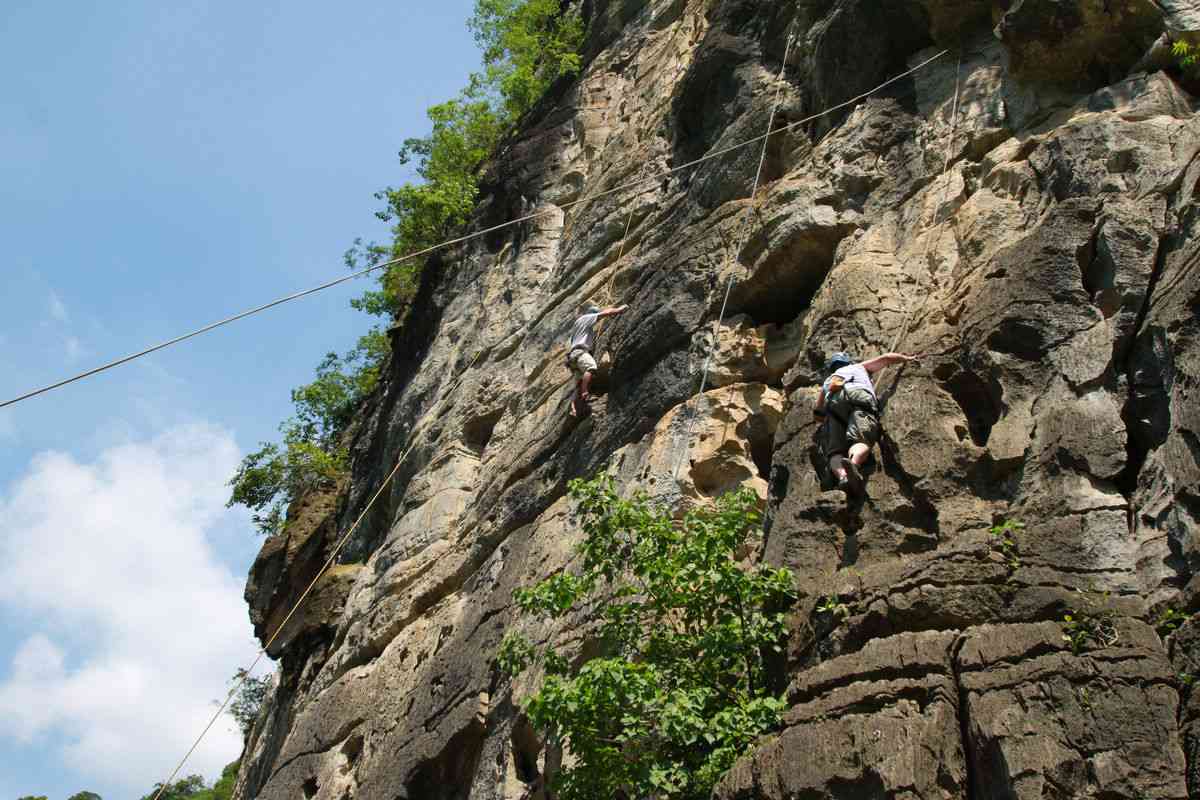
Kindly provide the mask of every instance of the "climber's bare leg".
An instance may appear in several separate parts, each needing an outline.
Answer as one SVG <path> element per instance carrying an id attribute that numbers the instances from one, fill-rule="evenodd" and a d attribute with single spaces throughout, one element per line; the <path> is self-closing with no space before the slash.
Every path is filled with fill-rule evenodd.
<path id="1" fill-rule="evenodd" d="M 847 473 L 844 464 L 844 457 L 839 454 L 832 456 L 829 460 L 830 468 L 835 478 L 836 478 L 840 481 L 846 477 Z"/>

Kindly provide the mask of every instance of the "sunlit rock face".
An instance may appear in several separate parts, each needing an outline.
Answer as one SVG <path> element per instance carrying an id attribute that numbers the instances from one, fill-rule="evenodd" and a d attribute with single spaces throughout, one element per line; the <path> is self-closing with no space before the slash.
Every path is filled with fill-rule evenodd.
<path id="1" fill-rule="evenodd" d="M 682 510 L 743 484 L 763 498 L 764 526 L 751 556 L 792 569 L 801 592 L 777 677 L 791 704 L 782 731 L 742 760 L 717 790 L 719 798 L 1181 798 L 1200 795 L 1200 710 L 1183 674 L 1200 673 L 1200 627 L 1189 622 L 1164 640 L 1154 624 L 1163 608 L 1196 609 L 1200 505 L 1200 119 L 1195 98 L 1160 67 L 1164 37 L 1195 34 L 1197 9 L 1183 0 L 888 0 L 757 3 L 744 0 L 596 0 L 585 5 L 589 31 L 583 74 L 556 87 L 487 168 L 475 229 L 538 211 L 539 217 L 445 250 L 426 273 L 415 316 L 394 332 L 395 353 L 380 390 L 362 409 L 352 444 L 353 472 L 343 486 L 297 505 L 285 536 L 267 541 L 246 592 L 260 636 L 272 631 L 403 454 L 398 474 L 270 652 L 281 661 L 280 682 L 248 744 L 237 791 L 243 799 L 541 798 L 562 754 L 546 750 L 519 710 L 539 678 L 502 679 L 492 663 L 501 636 L 514 627 L 571 655 L 589 652 L 587 619 L 540 628 L 514 614 L 512 590 L 570 565 L 579 534 L 566 493 L 568 480 L 608 469 L 620 484 Z M 810 409 L 827 353 L 921 352 L 920 362 L 881 375 L 884 437 L 868 467 L 867 498 L 856 504 L 818 486 Z M 604 326 L 593 416 L 582 423 L 567 416 L 572 380 L 563 356 L 571 320 L 589 301 L 630 306 Z M 763 134 L 777 97 L 777 127 L 849 100 L 945 49 L 951 52 L 872 96 L 770 138 L 669 175 L 666 170 Z M 1074 648 L 1064 638 L 1063 615 L 1089 609 L 1112 614 L 1111 634 Z M 1006 552 L 988 529 L 1005 520 L 1024 522 Z M 835 594 L 849 613 L 831 620 L 817 602 Z"/>

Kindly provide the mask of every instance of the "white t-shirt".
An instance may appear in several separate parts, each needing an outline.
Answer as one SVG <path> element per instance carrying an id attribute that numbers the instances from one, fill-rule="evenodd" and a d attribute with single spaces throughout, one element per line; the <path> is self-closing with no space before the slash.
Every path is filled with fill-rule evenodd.
<path id="1" fill-rule="evenodd" d="M 824 394 L 828 398 L 830 383 L 834 375 L 844 378 L 846 388 L 861 388 L 870 393 L 872 397 L 876 397 L 875 390 L 868 371 L 862 364 L 854 364 L 839 368 L 825 380 L 822 386 Z"/>
<path id="2" fill-rule="evenodd" d="M 591 351 L 596 337 L 594 328 L 595 324 L 600 317 L 599 313 L 581 315 L 575 322 L 572 329 L 569 348 L 582 347 Z"/>

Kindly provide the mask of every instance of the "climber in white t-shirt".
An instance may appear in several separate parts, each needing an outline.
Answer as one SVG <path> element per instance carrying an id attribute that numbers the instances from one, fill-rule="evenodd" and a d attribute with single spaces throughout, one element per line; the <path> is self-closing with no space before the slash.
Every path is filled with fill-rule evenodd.
<path id="1" fill-rule="evenodd" d="M 588 404 L 590 383 L 597 364 L 592 352 L 596 336 L 595 325 L 599 319 L 619 314 L 626 310 L 627 306 L 613 307 L 602 309 L 595 305 L 588 305 L 584 314 L 577 318 L 572 327 L 567 356 L 567 364 L 577 378 L 576 390 L 573 397 L 571 411 L 572 416 L 585 417 L 590 411 Z"/>
<path id="2" fill-rule="evenodd" d="M 814 416 L 824 421 L 822 447 L 829 460 L 829 467 L 839 487 L 848 494 L 862 494 L 863 481 L 860 469 L 865 463 L 872 447 L 880 437 L 879 408 L 872 377 L 875 373 L 890 365 L 914 361 L 919 357 L 902 353 L 887 353 L 858 363 L 847 353 L 837 352 L 830 357 L 826 370 L 831 373 L 824 381 L 813 410 Z"/>

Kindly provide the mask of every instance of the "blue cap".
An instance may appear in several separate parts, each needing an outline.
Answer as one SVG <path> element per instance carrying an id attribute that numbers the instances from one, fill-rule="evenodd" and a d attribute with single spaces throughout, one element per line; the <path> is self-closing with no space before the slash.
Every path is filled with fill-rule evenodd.
<path id="1" fill-rule="evenodd" d="M 594 304 L 587 304 L 585 311 L 588 314 L 596 314 L 600 312 L 601 308 Z"/>
<path id="2" fill-rule="evenodd" d="M 852 358 L 847 352 L 834 352 L 829 358 L 827 364 L 827 371 L 833 372 L 840 367 L 850 365 L 854 363 Z"/>

